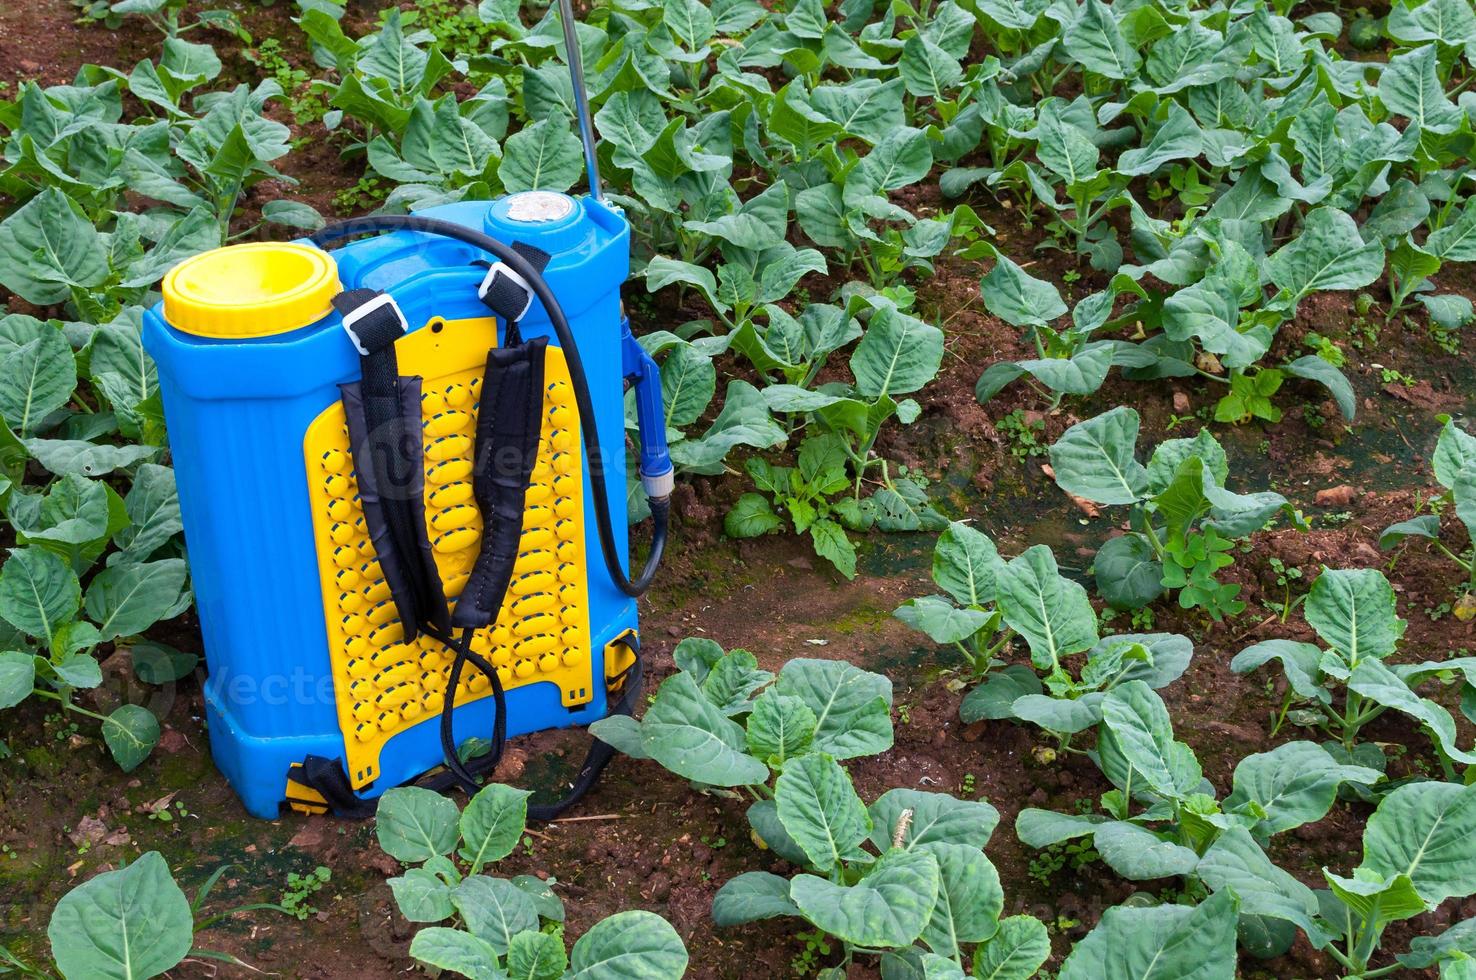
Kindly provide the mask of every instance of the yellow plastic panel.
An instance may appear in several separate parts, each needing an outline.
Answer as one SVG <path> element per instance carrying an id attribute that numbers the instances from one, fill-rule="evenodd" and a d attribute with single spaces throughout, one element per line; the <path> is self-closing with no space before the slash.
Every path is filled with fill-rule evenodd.
<path id="1" fill-rule="evenodd" d="M 342 404 L 334 403 L 310 424 L 303 442 L 339 723 L 345 738 L 348 775 L 356 790 L 378 778 L 380 752 L 392 737 L 440 712 L 453 656 L 442 644 L 425 636 L 408 645 L 369 538 L 359 503 Z M 557 684 L 566 708 L 590 702 L 593 694 L 578 413 L 563 352 L 552 345 L 546 351 L 544 417 L 538 455 L 527 496 L 521 549 L 501 614 L 492 627 L 478 631 L 471 648 L 495 665 L 506 690 L 542 681 Z M 460 596 L 480 549 L 482 525 L 471 482 L 476 420 L 487 350 L 497 343 L 494 319 L 477 319 L 432 322 L 398 341 L 396 350 L 401 375 L 421 375 L 425 464 L 425 510 L 430 540 L 448 601 Z M 491 695 L 490 681 L 476 669 L 465 669 L 454 699 L 459 706 Z"/>

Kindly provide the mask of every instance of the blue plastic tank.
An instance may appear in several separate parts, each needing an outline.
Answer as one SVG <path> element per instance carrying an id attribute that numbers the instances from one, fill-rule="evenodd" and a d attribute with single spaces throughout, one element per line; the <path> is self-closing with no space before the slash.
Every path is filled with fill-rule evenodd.
<path id="1" fill-rule="evenodd" d="M 411 332 L 398 343 L 401 373 L 425 376 L 427 460 L 446 479 L 427 483 L 427 510 L 449 598 L 480 523 L 464 501 L 465 433 L 487 348 L 505 334 L 476 296 L 490 258 L 472 247 L 443 237 L 400 231 L 321 253 L 302 243 L 232 246 L 187 262 L 166 281 L 165 299 L 146 314 L 143 340 L 158 369 L 209 676 L 204 691 L 213 757 L 253 815 L 273 819 L 287 796 L 289 770 L 309 754 L 342 759 L 357 794 L 369 799 L 440 764 L 437 720 L 448 655 L 429 640 L 396 644 L 394 619 L 355 510 L 351 466 L 338 422 L 339 385 L 359 379 L 359 357 L 327 301 L 339 290 L 366 287 L 389 292 L 405 314 Z M 594 519 L 584 520 L 592 477 L 567 395 L 557 392 L 559 356 L 545 309 L 536 299 L 519 326 L 524 337 L 551 336 L 548 415 L 530 506 L 544 516 L 524 519 L 526 545 L 502 619 L 479 640 L 507 682 L 508 735 L 588 723 L 606 713 L 605 669 L 637 627 L 636 602 L 615 588 L 601 560 Z M 551 254 L 545 277 L 564 309 L 582 354 L 605 458 L 602 468 L 620 555 L 626 550 L 623 378 L 631 355 L 618 292 L 629 271 L 629 228 L 622 216 L 596 201 L 531 191 L 490 202 L 460 202 L 422 212 L 485 232 L 503 243 L 525 242 Z M 491 737 L 494 707 L 485 677 L 464 678 L 454 713 L 457 738 Z M 447 489 L 433 508 L 429 496 Z"/>

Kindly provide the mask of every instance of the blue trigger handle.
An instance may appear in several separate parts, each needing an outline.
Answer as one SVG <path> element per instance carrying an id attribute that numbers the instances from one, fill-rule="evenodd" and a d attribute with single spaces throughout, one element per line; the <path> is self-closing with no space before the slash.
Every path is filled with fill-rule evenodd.
<path id="1" fill-rule="evenodd" d="M 647 497 L 654 501 L 663 501 L 670 497 L 674 484 L 674 468 L 669 454 L 666 436 L 666 420 L 659 366 L 634 338 L 628 318 L 621 317 L 622 374 L 634 382 L 640 443 L 639 470 Z"/>

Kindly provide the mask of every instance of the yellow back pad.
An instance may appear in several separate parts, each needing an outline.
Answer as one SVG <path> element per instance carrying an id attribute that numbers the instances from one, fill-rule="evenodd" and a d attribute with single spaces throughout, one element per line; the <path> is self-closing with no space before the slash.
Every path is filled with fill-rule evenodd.
<path id="1" fill-rule="evenodd" d="M 453 656 L 439 641 L 423 636 L 408 644 L 364 524 L 342 403 L 333 403 L 309 425 L 303 444 L 339 725 L 344 735 L 349 779 L 356 790 L 378 778 L 380 752 L 392 737 L 440 712 Z M 471 648 L 494 664 L 506 689 L 543 681 L 558 684 L 565 707 L 588 703 L 593 697 L 578 413 L 563 351 L 550 345 L 546 350 L 544 414 L 538 456 L 527 494 L 521 545 L 510 587 L 497 622 L 476 634 Z M 425 510 L 429 537 L 448 601 L 460 595 L 479 553 L 482 525 L 472 486 L 476 423 L 487 350 L 497 344 L 495 319 L 481 318 L 455 321 L 434 320 L 396 343 L 400 374 L 421 376 L 425 475 Z M 464 670 L 453 702 L 459 706 L 491 695 L 489 678 L 470 666 Z"/>

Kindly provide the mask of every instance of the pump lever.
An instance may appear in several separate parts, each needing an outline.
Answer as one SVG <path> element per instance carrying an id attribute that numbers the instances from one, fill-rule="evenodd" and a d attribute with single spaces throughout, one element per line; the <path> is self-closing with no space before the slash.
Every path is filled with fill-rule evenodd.
<path id="1" fill-rule="evenodd" d="M 580 132 L 591 195 L 595 201 L 604 204 L 605 198 L 599 174 L 594 132 L 589 107 L 580 46 L 578 42 L 575 16 L 571 0 L 559 0 L 560 16 L 566 48 Z"/>

